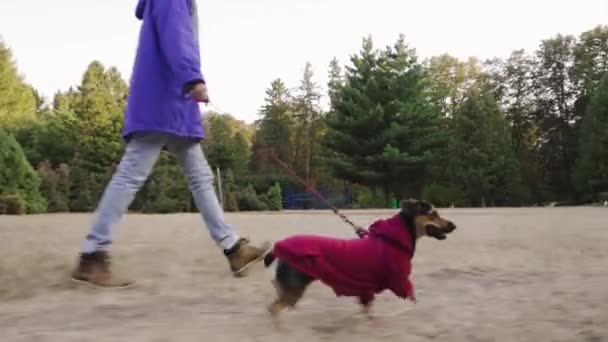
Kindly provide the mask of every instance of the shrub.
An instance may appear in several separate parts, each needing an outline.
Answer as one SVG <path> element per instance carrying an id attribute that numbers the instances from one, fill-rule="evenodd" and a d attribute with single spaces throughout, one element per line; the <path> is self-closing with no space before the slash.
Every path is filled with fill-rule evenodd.
<path id="1" fill-rule="evenodd" d="M 21 195 L 15 194 L 0 195 L 0 215 L 22 215 L 26 213 L 26 208 L 27 206 L 25 201 Z"/>
<path id="2" fill-rule="evenodd" d="M 234 174 L 230 168 L 225 173 L 223 180 L 224 205 L 224 210 L 228 212 L 235 212 L 239 211 L 238 189 L 236 185 L 235 180 Z"/>
<path id="3" fill-rule="evenodd" d="M 53 169 L 49 161 L 45 161 L 40 163 L 37 171 L 41 178 L 42 182 L 41 181 L 40 191 L 47 201 L 48 205 L 47 212 L 69 212 L 70 176 L 70 169 L 68 165 L 62 163 L 57 169 Z"/>
<path id="4" fill-rule="evenodd" d="M 148 179 L 145 185 L 139 194 L 143 200 L 141 202 L 141 210 L 145 213 L 162 213 L 189 212 L 191 208 L 191 193 L 188 188 L 188 182 L 182 170 L 174 156 L 166 152 L 162 152 L 160 157 L 151 175 Z"/>
<path id="5" fill-rule="evenodd" d="M 380 208 L 385 208 L 387 204 L 386 199 L 380 191 L 375 191 L 367 187 L 362 186 L 360 187 L 355 187 L 353 190 L 353 208 L 357 209 Z"/>
<path id="6" fill-rule="evenodd" d="M 275 185 L 274 186 L 270 188 L 265 197 L 266 197 L 266 201 L 265 201 L 267 205 L 269 210 L 275 211 L 279 211 L 282 210 L 282 193 L 281 188 L 279 183 L 275 183 Z"/>
<path id="7" fill-rule="evenodd" d="M 11 195 L 18 194 L 25 201 L 26 213 L 40 213 L 46 211 L 46 202 L 40 193 L 39 188 L 41 181 L 40 177 L 29 163 L 21 146 L 13 136 L 7 134 L 0 130 L 0 194 Z"/>
<path id="8" fill-rule="evenodd" d="M 230 191 L 225 193 L 224 200 L 224 207 L 226 212 L 238 212 L 239 210 L 239 206 L 238 197 L 237 193 L 233 192 L 234 191 Z"/>
<path id="9" fill-rule="evenodd" d="M 448 185 L 433 184 L 426 186 L 423 190 L 423 194 L 422 196 L 425 201 L 429 202 L 438 207 L 449 207 L 453 205 L 463 207 L 471 206 L 471 203 L 467 196 L 467 193 L 453 185 Z"/>
<path id="10" fill-rule="evenodd" d="M 239 210 L 244 211 L 263 211 L 268 210 L 268 206 L 259 198 L 254 189 L 250 183 L 245 189 L 241 190 L 238 194 L 238 202 Z"/>
<path id="11" fill-rule="evenodd" d="M 92 167 L 89 162 L 83 159 L 77 153 L 70 162 L 70 166 L 71 168 L 69 176 L 70 192 L 69 190 L 68 202 L 70 211 L 75 212 L 89 212 L 94 210 L 97 198 L 94 196 L 93 191 L 95 187 L 96 178 L 94 173 L 90 172 Z"/>

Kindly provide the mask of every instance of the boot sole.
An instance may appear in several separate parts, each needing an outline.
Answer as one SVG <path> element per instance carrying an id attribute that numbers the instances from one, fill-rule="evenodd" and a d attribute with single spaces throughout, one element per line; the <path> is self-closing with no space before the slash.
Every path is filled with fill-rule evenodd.
<path id="1" fill-rule="evenodd" d="M 132 283 L 125 285 L 106 286 L 100 285 L 84 280 L 79 279 L 72 277 L 71 276 L 71 281 L 78 284 L 84 285 L 90 288 L 102 290 L 118 290 L 130 288 L 134 286 L 135 282 L 133 281 Z"/>
<path id="2" fill-rule="evenodd" d="M 242 276 L 245 271 L 251 266 L 256 263 L 263 260 L 266 256 L 271 250 L 272 248 L 272 244 L 268 242 L 268 246 L 262 254 L 257 258 L 251 261 L 238 270 L 237 271 L 233 271 L 233 276 L 238 277 Z"/>

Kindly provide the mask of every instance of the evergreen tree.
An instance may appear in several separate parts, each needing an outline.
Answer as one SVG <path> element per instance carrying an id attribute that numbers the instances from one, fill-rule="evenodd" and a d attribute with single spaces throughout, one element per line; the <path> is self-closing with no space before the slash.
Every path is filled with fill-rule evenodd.
<path id="1" fill-rule="evenodd" d="M 94 61 L 89 66 L 83 76 L 82 83 L 79 87 L 73 108 L 76 115 L 73 128 L 79 132 L 79 151 L 81 156 L 92 162 L 97 169 L 92 171 L 101 172 L 106 167 L 119 159 L 123 143 L 121 136 L 123 115 L 127 96 L 128 88 L 118 71 L 114 68 L 105 69 L 101 63 Z"/>
<path id="2" fill-rule="evenodd" d="M 327 86 L 328 86 L 328 93 L 330 100 L 330 105 L 333 111 L 334 106 L 338 101 L 339 92 L 344 83 L 344 77 L 342 69 L 339 64 L 338 60 L 334 57 L 330 62 L 328 79 L 329 79 Z"/>
<path id="3" fill-rule="evenodd" d="M 191 212 L 191 194 L 188 186 L 188 182 L 181 167 L 174 156 L 163 150 L 153 171 L 141 192 L 142 200 L 137 202 L 142 204 L 141 211 L 145 213 L 160 213 Z"/>
<path id="4" fill-rule="evenodd" d="M 507 123 L 497 105 L 492 93 L 486 89 L 471 88 L 465 95 L 465 100 L 454 118 L 454 127 L 453 140 L 450 144 L 450 152 L 447 166 L 452 178 L 452 183 L 462 185 L 468 196 L 471 205 L 497 205 L 512 204 L 519 199 L 521 189 L 518 163 L 512 149 L 510 131 Z"/>
<path id="5" fill-rule="evenodd" d="M 278 211 L 282 209 L 282 193 L 281 188 L 279 183 L 275 183 L 275 185 L 269 189 L 268 193 L 266 195 L 266 202 L 269 209 L 270 210 L 274 211 Z"/>
<path id="6" fill-rule="evenodd" d="M 36 118 L 37 106 L 38 104 L 36 94 L 32 88 L 24 82 L 22 78 L 19 74 L 16 66 L 12 59 L 12 55 L 9 49 L 1 39 L 0 41 L 0 129 L 4 128 L 8 133 L 14 133 L 17 128 L 30 122 Z"/>
<path id="7" fill-rule="evenodd" d="M 250 184 L 238 193 L 238 198 L 239 210 L 244 211 L 264 211 L 268 210 L 267 204 L 260 198 L 251 184 Z"/>
<path id="8" fill-rule="evenodd" d="M 331 152 L 329 164 L 335 175 L 339 178 L 373 187 L 380 187 L 388 198 L 393 191 L 408 196 L 418 196 L 428 174 L 427 169 L 428 163 L 435 158 L 432 151 L 445 142 L 445 133 L 441 132 L 438 112 L 433 110 L 426 100 L 425 95 L 424 71 L 413 50 L 409 50 L 402 35 L 395 45 L 383 51 L 374 50 L 371 38 L 364 39 L 362 51 L 351 58 L 352 66 L 347 67 L 345 85 L 340 89 L 339 96 L 333 112 L 328 120 L 328 129 L 324 145 Z"/>
<path id="9" fill-rule="evenodd" d="M 209 163 L 213 168 L 219 168 L 223 171 L 231 170 L 239 178 L 244 176 L 247 170 L 248 161 L 250 156 L 250 142 L 248 138 L 249 132 L 247 128 L 231 116 L 227 114 L 221 115 L 212 113 L 206 117 L 205 121 L 206 131 L 206 138 L 203 147 Z"/>
<path id="10" fill-rule="evenodd" d="M 46 201 L 39 192 L 39 188 L 41 181 L 39 176 L 28 161 L 22 148 L 14 137 L 14 136 L 6 134 L 3 130 L 0 130 L 0 195 L 5 196 L 17 196 L 23 200 L 28 213 L 40 213 L 46 211 Z"/>
<path id="11" fill-rule="evenodd" d="M 257 124 L 258 128 L 255 133 L 253 144 L 253 155 L 254 159 L 251 166 L 255 172 L 262 173 L 270 172 L 274 170 L 266 155 L 269 149 L 273 150 L 280 159 L 290 163 L 294 161 L 294 127 L 293 108 L 290 93 L 284 83 L 279 79 L 272 81 L 271 87 L 266 91 L 266 95 L 265 103 L 260 112 L 261 117 Z"/>
<path id="12" fill-rule="evenodd" d="M 295 126 L 295 138 L 294 143 L 295 151 L 294 162 L 296 169 L 303 175 L 307 184 L 314 184 L 315 182 L 310 182 L 319 175 L 314 174 L 315 167 L 320 165 L 320 161 L 319 146 L 320 138 L 323 132 L 323 116 L 320 107 L 320 100 L 321 94 L 318 86 L 313 80 L 313 71 L 310 63 L 306 63 L 304 73 L 294 101 L 295 113 L 294 112 Z"/>

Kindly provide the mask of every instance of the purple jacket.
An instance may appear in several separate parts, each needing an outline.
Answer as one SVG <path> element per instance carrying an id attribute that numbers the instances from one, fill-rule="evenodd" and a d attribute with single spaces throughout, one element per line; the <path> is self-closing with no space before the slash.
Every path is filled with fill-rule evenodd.
<path id="1" fill-rule="evenodd" d="M 200 56 L 199 45 L 193 22 L 193 0 L 139 0 L 136 9 L 136 17 L 142 21 L 138 45 L 130 83 L 130 92 L 127 100 L 123 136 L 127 140 L 132 133 L 153 131 L 170 133 L 178 136 L 199 139 L 204 137 L 199 105 L 196 101 L 184 95 L 184 87 L 187 83 L 195 81 L 204 81 L 200 68 Z"/>

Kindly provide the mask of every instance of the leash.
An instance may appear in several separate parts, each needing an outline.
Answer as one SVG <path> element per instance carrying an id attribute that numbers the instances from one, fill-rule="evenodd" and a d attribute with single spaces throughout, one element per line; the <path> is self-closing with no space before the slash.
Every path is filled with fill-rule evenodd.
<path id="1" fill-rule="evenodd" d="M 308 191 L 314 195 L 319 199 L 332 210 L 334 214 L 341 218 L 345 223 L 349 225 L 360 238 L 364 237 L 368 233 L 365 229 L 358 225 L 352 222 L 347 216 L 342 213 L 325 198 L 315 189 L 307 183 L 300 177 L 299 177 L 291 167 L 276 156 L 273 150 L 270 154 L 271 158 L 284 169 L 288 172 L 290 176 L 299 181 Z"/>
<path id="2" fill-rule="evenodd" d="M 321 194 L 314 188 L 299 176 L 297 174 L 289 165 L 277 157 L 273 149 L 265 147 L 262 147 L 262 152 L 270 150 L 269 154 L 272 160 L 286 171 L 293 178 L 297 180 L 305 187 L 307 191 L 311 193 L 331 209 L 333 213 L 337 215 L 344 222 L 352 228 L 358 237 L 363 238 L 368 233 L 365 229 L 351 221 L 347 216 L 342 213 L 334 206 Z M 217 113 L 221 115 L 228 113 L 223 111 L 217 106 L 210 102 L 206 104 L 214 108 Z M 262 157 L 264 157 L 268 154 L 263 153 Z"/>

